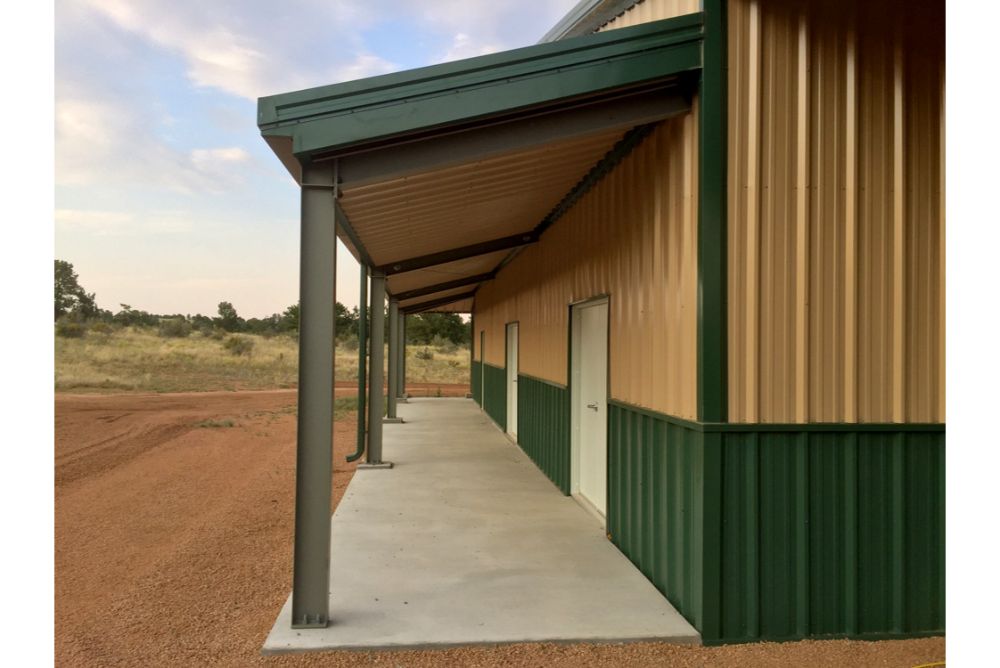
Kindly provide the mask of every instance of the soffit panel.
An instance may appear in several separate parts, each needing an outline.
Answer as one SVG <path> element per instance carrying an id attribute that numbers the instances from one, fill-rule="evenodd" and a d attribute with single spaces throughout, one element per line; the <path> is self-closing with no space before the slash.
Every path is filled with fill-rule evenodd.
<path id="1" fill-rule="evenodd" d="M 474 286 L 465 286 L 443 291 L 428 295 L 401 301 L 398 306 L 402 309 L 406 309 L 420 304 L 450 297 L 462 297 L 467 295 L 473 290 Z"/>
<path id="2" fill-rule="evenodd" d="M 510 251 L 504 250 L 413 271 L 392 275 L 387 278 L 388 291 L 392 294 L 397 294 L 412 290 L 491 272 L 504 258 Z M 467 290 L 474 289 L 475 283 L 463 289 Z M 435 298 L 436 294 L 423 297 L 423 299 Z"/>
<path id="3" fill-rule="evenodd" d="M 421 313 L 472 313 L 473 299 L 471 298 L 466 298 L 461 300 L 427 310 Z"/>
<path id="4" fill-rule="evenodd" d="M 625 133 L 614 130 L 483 160 L 353 189 L 344 188 L 341 205 L 376 265 L 386 265 L 398 261 L 531 231 L 614 145 Z"/>

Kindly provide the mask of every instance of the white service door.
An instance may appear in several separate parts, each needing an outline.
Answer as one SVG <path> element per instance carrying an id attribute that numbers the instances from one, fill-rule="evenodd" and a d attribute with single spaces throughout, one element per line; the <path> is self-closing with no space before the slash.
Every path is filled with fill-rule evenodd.
<path id="1" fill-rule="evenodd" d="M 580 335 L 579 354 L 580 374 L 577 411 L 579 422 L 580 457 L 579 462 L 579 492 L 602 514 L 606 514 L 607 460 L 607 348 L 608 306 L 606 302 L 580 308 Z"/>
<path id="2" fill-rule="evenodd" d="M 507 325 L 506 340 L 507 349 L 506 354 L 507 400 L 507 421 L 506 430 L 516 441 L 517 435 L 517 411 L 518 399 L 517 395 L 518 355 L 518 323 L 511 323 Z"/>

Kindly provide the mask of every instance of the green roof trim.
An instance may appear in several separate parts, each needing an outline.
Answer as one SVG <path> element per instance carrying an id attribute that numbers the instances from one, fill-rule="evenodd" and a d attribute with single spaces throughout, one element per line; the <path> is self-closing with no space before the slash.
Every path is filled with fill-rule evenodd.
<path id="1" fill-rule="evenodd" d="M 300 159 L 405 137 L 545 108 L 624 91 L 667 85 L 674 78 L 701 68 L 703 27 L 702 14 L 698 13 L 622 29 L 525 47 L 500 53 L 262 98 L 258 101 L 258 124 L 265 138 L 291 138 L 291 151 Z"/>

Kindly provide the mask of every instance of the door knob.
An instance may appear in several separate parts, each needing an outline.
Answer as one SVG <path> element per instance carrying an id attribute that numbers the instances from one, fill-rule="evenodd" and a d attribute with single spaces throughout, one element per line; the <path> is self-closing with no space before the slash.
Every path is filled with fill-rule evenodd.
<path id="1" fill-rule="evenodd" d="M 596 403 L 590 403 L 592 404 L 587 404 L 587 408 L 593 409 L 595 411 L 599 410 L 598 409 L 598 404 Z"/>

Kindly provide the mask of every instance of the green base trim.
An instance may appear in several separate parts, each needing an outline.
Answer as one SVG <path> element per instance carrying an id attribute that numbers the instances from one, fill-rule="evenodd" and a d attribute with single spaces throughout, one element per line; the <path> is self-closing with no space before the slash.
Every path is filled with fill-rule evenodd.
<path id="1" fill-rule="evenodd" d="M 814 634 L 807 637 L 811 640 L 862 640 L 867 641 L 900 640 L 933 637 L 942 637 L 946 636 L 945 629 L 928 631 L 920 631 L 908 633 L 896 633 L 892 632 L 855 634 Z M 732 644 L 754 643 L 763 641 L 770 642 L 799 642 L 805 638 L 798 636 L 787 636 L 749 639 L 745 638 L 724 638 L 702 639 L 702 646 L 718 646 Z"/>
<path id="2" fill-rule="evenodd" d="M 569 393 L 567 389 L 554 383 L 523 374 L 518 374 L 517 440 L 520 447 L 537 466 L 564 494 L 568 495 L 570 490 L 570 410 Z"/>
<path id="3" fill-rule="evenodd" d="M 945 629 L 944 425 L 735 425 L 736 429 L 705 429 L 699 424 L 612 401 L 609 408 L 608 449 L 608 530 L 614 543 L 700 632 L 705 644 L 828 637 L 897 638 L 941 635 Z"/>
<path id="4" fill-rule="evenodd" d="M 608 414 L 608 490 L 607 531 L 612 541 L 697 629 L 704 626 L 702 616 L 703 567 L 702 542 L 704 534 L 703 501 L 703 434 L 658 418 L 645 411 L 639 413 L 610 402 Z"/>
<path id="5" fill-rule="evenodd" d="M 482 407 L 483 403 L 481 394 L 482 394 L 482 361 L 472 361 L 471 368 L 470 379 L 471 383 L 472 397 L 476 404 Z"/>
<path id="6" fill-rule="evenodd" d="M 506 432 L 506 371 L 504 367 L 497 367 L 484 362 L 482 372 L 484 376 L 484 394 L 482 406 L 487 414 L 497 425 L 502 431 Z"/>

